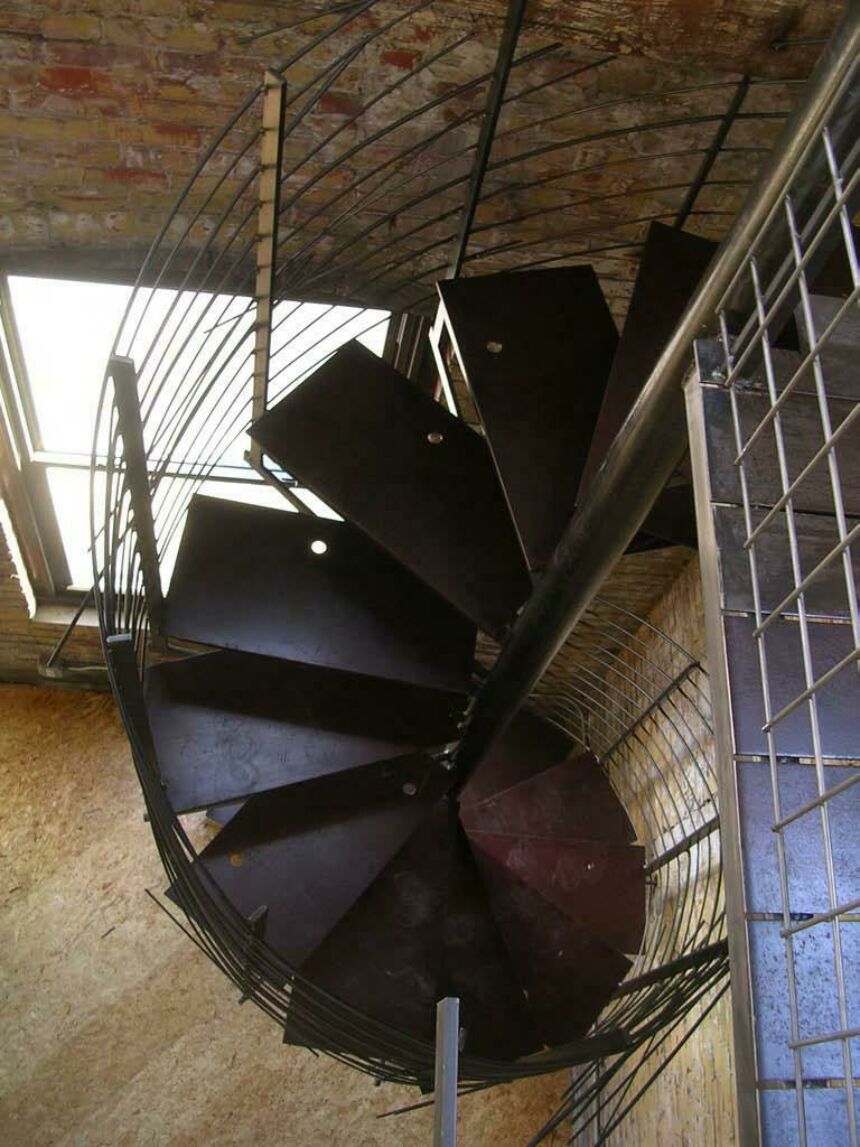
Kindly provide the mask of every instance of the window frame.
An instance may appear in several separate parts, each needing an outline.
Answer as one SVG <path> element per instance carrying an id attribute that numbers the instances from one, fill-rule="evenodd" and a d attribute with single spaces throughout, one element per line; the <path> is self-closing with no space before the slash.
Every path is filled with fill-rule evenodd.
<path id="1" fill-rule="evenodd" d="M 72 282 L 75 277 L 39 270 L 0 270 L 0 493 L 6 502 L 28 578 L 38 606 L 76 606 L 88 588 L 74 587 L 61 528 L 48 480 L 48 469 L 65 468 L 91 473 L 91 456 L 77 453 L 45 450 L 41 437 L 33 392 L 21 343 L 9 283 L 10 274 Z M 217 466 L 206 481 L 249 484 L 258 487 L 272 484 L 254 468 L 229 463 Z M 387 361 L 404 351 L 390 336 L 401 316 L 390 311 L 383 359 Z M 167 472 L 171 476 L 184 477 L 183 466 L 194 462 L 179 462 Z M 109 278 L 105 285 L 129 285 Z M 86 281 L 99 281 L 88 275 Z"/>

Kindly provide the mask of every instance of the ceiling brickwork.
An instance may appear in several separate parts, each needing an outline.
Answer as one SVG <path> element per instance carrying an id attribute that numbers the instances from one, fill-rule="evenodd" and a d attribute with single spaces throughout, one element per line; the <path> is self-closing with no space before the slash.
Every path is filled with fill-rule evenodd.
<path id="1" fill-rule="evenodd" d="M 130 278 L 205 146 L 262 75 L 265 65 L 285 62 L 292 122 L 285 149 L 284 288 L 309 297 L 343 296 L 399 307 L 420 307 L 450 258 L 505 10 L 496 0 L 464 5 L 386 0 L 310 19 L 333 3 L 269 4 L 220 0 L 35 0 L 7 5 L 0 14 L 0 58 L 4 76 L 0 122 L 0 235 L 8 268 Z M 740 112 L 686 222 L 689 229 L 716 238 L 724 233 L 821 48 L 791 41 L 818 39 L 832 28 L 841 6 L 836 1 L 618 0 L 608 3 L 532 0 L 518 48 L 471 242 L 465 273 L 582 261 L 593 261 L 616 314 L 622 315 L 647 221 L 673 222 L 744 73 L 754 78 Z M 207 167 L 206 200 L 186 245 L 222 250 L 231 227 L 211 237 L 242 179 L 255 171 L 257 115 L 249 113 Z M 235 150 L 247 145 L 246 159 L 218 185 Z M 247 279 L 250 263 L 236 258 L 235 287 Z M 190 205 L 167 238 L 189 231 Z M 251 210 L 255 190 L 252 179 L 240 204 Z"/>

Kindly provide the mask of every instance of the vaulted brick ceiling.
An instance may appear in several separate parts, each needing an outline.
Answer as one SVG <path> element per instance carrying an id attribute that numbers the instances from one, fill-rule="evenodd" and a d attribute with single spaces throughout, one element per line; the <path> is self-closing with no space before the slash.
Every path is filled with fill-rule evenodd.
<path id="1" fill-rule="evenodd" d="M 283 285 L 295 294 L 346 297 L 398 307 L 420 307 L 447 263 L 469 174 L 506 5 L 497 0 L 461 4 L 386 0 L 309 20 L 312 15 L 343 6 L 330 1 L 278 4 L 233 0 L 91 0 L 87 5 L 35 0 L 0 13 L 4 105 L 0 113 L 0 232 L 8 268 L 131 277 L 205 145 L 272 63 L 284 62 L 294 125 L 287 138 Z M 469 248 L 468 274 L 518 266 L 593 261 L 616 313 L 622 314 L 648 220 L 676 221 L 744 74 L 753 77 L 740 111 L 686 219 L 688 229 L 713 237 L 723 235 L 821 48 L 842 7 L 838 0 L 531 0 Z M 254 167 L 256 119 L 247 116 L 224 142 L 210 171 L 248 145 L 246 168 L 239 163 L 209 197 L 176 218 L 200 249 L 223 250 L 229 228 L 217 232 L 218 214 Z"/>

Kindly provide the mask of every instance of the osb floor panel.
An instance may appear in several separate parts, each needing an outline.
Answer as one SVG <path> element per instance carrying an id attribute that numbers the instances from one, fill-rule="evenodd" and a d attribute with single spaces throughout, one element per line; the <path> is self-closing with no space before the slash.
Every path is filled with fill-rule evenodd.
<path id="1" fill-rule="evenodd" d="M 383 1147 L 431 1143 L 432 1113 L 426 1110 L 380 1121 L 375 1116 L 419 1098 L 414 1091 L 387 1085 L 377 1089 L 370 1079 L 323 1058 L 282 1046 L 278 1029 L 251 1005 L 238 1006 L 234 989 L 145 895 L 145 887 L 161 893 L 164 881 L 112 699 L 97 694 L 22 686 L 0 686 L 0 1128 L 7 1147 L 218 1147 L 269 1147 Z M 522 1145 L 555 1108 L 566 1080 L 557 1075 L 494 1090 L 461 1102 L 460 1130 L 464 1147 Z"/>

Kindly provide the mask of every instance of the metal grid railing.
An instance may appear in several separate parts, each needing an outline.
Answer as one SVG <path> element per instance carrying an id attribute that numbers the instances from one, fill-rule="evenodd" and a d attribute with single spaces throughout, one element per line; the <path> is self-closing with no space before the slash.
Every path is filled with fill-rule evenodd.
<path id="1" fill-rule="evenodd" d="M 800 1144 L 823 1142 L 820 1115 L 809 1110 L 810 1089 L 838 1089 L 843 1101 L 829 1107 L 828 1141 L 858 1145 L 857 1077 L 860 1072 L 860 973 L 856 951 L 860 933 L 856 823 L 852 842 L 843 839 L 851 791 L 860 780 L 860 616 L 857 585 L 860 560 L 860 276 L 855 219 L 860 198 L 859 61 L 855 60 L 820 130 L 797 159 L 793 175 L 719 303 L 723 381 L 730 394 L 735 468 L 740 494 L 757 670 L 764 711 L 763 738 L 773 805 L 768 825 L 775 839 L 789 1029 L 782 1033 L 793 1069 L 793 1080 L 766 1079 L 759 1046 L 759 1087 L 793 1087 Z M 798 965 L 808 962 L 812 944 L 818 983 L 815 991 Z M 798 789 L 797 766 L 810 781 Z"/>
<path id="2" fill-rule="evenodd" d="M 539 1144 L 559 1126 L 568 1126 L 572 1142 L 604 1143 L 727 989 L 726 932 L 709 688 L 704 669 L 688 651 L 654 625 L 613 600 L 611 596 L 597 598 L 543 676 L 531 698 L 532 705 L 598 757 L 645 847 L 648 890 L 645 937 L 631 971 L 595 1025 L 595 1032 L 621 1027 L 635 1036 L 621 1053 L 599 1057 L 574 1074 L 558 1111 L 532 1141 Z M 624 574 L 616 574 L 616 593 L 624 591 Z"/>

